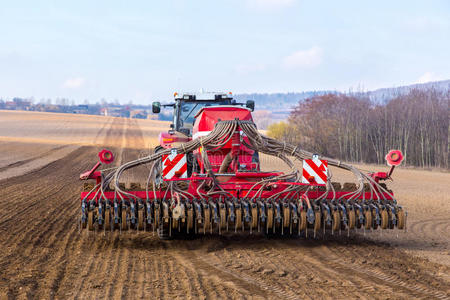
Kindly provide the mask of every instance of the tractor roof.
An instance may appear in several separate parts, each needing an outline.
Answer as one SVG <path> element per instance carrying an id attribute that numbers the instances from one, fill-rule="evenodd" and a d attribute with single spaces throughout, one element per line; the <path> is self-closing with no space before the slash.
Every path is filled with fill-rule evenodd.
<path id="1" fill-rule="evenodd" d="M 212 101 L 219 100 L 232 99 L 232 94 L 230 93 L 219 93 L 213 92 L 215 93 L 210 92 L 212 93 L 185 93 L 181 94 L 175 93 L 174 96 L 175 100 L 194 101 Z"/>

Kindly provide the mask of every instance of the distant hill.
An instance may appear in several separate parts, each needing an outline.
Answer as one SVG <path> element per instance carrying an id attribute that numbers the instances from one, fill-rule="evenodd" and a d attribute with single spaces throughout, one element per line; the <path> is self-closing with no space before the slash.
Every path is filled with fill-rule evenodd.
<path id="1" fill-rule="evenodd" d="M 366 93 L 372 101 L 377 102 L 385 102 L 399 95 L 407 94 L 413 89 L 425 90 L 433 88 L 437 90 L 445 91 L 450 89 L 450 80 L 445 80 L 443 81 L 428 82 L 426 83 L 409 85 L 405 86 L 389 88 L 383 88 L 372 91 Z"/>
<path id="2" fill-rule="evenodd" d="M 309 91 L 305 92 L 275 93 L 260 93 L 238 94 L 234 95 L 234 98 L 239 102 L 244 102 L 247 100 L 255 100 L 255 110 L 254 119 L 260 129 L 264 129 L 272 123 L 278 122 L 287 119 L 291 111 L 300 101 L 313 97 L 330 93 L 335 93 L 332 91 Z"/>
<path id="3" fill-rule="evenodd" d="M 255 100 L 256 108 L 266 110 L 264 109 L 286 110 L 290 110 L 293 106 L 297 105 L 299 101 L 315 96 L 322 95 L 330 93 L 336 93 L 333 91 L 308 91 L 304 92 L 300 92 L 278 93 L 256 93 L 240 94 L 234 95 L 234 98 L 239 101 L 245 102 L 247 100 Z"/>
<path id="4" fill-rule="evenodd" d="M 239 101 L 244 102 L 247 100 L 255 100 L 255 110 L 260 114 L 256 114 L 255 118 L 259 128 L 264 129 L 270 124 L 276 122 L 286 119 L 289 115 L 290 111 L 301 101 L 311 97 L 331 93 L 341 93 L 336 91 L 308 91 L 304 92 L 274 93 L 254 93 L 238 94 L 234 95 L 234 98 Z M 427 89 L 434 88 L 438 90 L 450 90 L 450 80 L 445 80 L 443 81 L 439 81 L 388 88 L 383 88 L 372 91 L 362 92 L 363 93 L 358 92 L 356 93 L 366 95 L 374 102 L 383 103 L 399 95 L 405 94 L 409 93 L 412 89 Z"/>

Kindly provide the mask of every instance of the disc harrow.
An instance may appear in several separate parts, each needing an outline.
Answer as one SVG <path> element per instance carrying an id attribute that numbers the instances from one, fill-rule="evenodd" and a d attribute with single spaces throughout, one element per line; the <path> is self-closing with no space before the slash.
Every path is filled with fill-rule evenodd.
<path id="1" fill-rule="evenodd" d="M 81 210 L 80 223 L 82 229 L 110 231 L 156 231 L 161 239 L 198 235 L 246 232 L 252 234 L 257 232 L 272 236 L 312 236 L 349 232 L 353 230 L 406 229 L 406 212 L 397 202 L 393 194 L 381 181 L 389 179 L 395 166 L 402 161 L 401 151 L 390 152 L 391 170 L 387 173 L 382 172 L 367 174 L 350 165 L 331 158 L 319 157 L 298 147 L 261 135 L 245 111 L 235 115 L 233 120 L 219 120 L 219 115 L 212 121 L 211 130 L 197 138 L 168 149 L 164 149 L 115 168 L 97 171 L 99 165 L 113 162 L 113 154 L 105 149 L 99 153 L 100 161 L 89 171 L 79 176 L 82 180 L 95 179 L 97 184 L 84 186 L 88 189 L 81 194 Z M 151 168 L 144 189 L 137 184 L 131 184 L 132 189 L 126 189 L 119 180 L 125 171 L 144 164 Z M 263 153 L 281 158 L 291 169 L 291 173 L 271 172 L 261 172 L 259 168 L 258 153 Z M 332 175 L 327 165 L 344 169 L 354 174 L 357 184 L 331 182 Z M 307 176 L 305 164 L 302 174 L 291 159 L 317 164 L 317 172 L 325 170 L 322 177 Z M 189 173 L 183 167 L 174 172 L 168 169 L 179 165 L 184 156 L 192 157 Z M 196 119 L 194 130 L 201 125 L 202 120 L 212 120 L 205 117 L 209 109 L 204 109 Z"/>
<path id="2" fill-rule="evenodd" d="M 402 207 L 392 203 L 388 200 L 338 201 L 332 200 L 312 201 L 310 210 L 305 201 L 298 197 L 284 200 L 246 199 L 247 198 L 229 200 L 221 199 L 181 199 L 176 203 L 168 199 L 154 199 L 145 202 L 140 200 L 124 200 L 121 205 L 112 203 L 108 200 L 101 200 L 96 203 L 88 203 L 90 209 L 87 214 L 87 229 L 93 231 L 95 227 L 109 231 L 119 230 L 157 231 L 161 238 L 188 236 L 195 234 L 221 234 L 232 232 L 263 233 L 267 235 L 307 236 L 307 230 L 314 235 L 328 232 L 332 234 L 358 229 L 373 230 L 380 229 L 404 229 L 406 224 L 406 214 Z M 116 213 L 111 211 L 111 207 L 117 207 Z"/>

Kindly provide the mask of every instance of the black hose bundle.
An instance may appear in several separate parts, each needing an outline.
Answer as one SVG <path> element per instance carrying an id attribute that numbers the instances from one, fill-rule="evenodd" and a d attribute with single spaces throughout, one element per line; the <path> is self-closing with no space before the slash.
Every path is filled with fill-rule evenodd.
<path id="1" fill-rule="evenodd" d="M 254 197 L 261 193 L 265 186 L 271 182 L 280 181 L 301 182 L 301 177 L 300 173 L 293 162 L 289 157 L 294 157 L 299 160 L 312 159 L 313 153 L 303 150 L 299 147 L 267 137 L 259 133 L 255 125 L 252 121 L 230 120 L 217 122 L 213 131 L 207 135 L 188 142 L 175 149 L 178 154 L 186 154 L 202 147 L 204 150 L 201 157 L 208 173 L 209 177 L 213 178 L 213 182 L 212 186 L 208 192 L 202 194 L 199 189 L 204 186 L 202 184 L 197 191 L 201 198 L 213 194 L 230 194 L 222 189 L 216 181 L 210 165 L 206 151 L 218 150 L 222 148 L 231 138 L 236 130 L 241 130 L 248 139 L 249 143 L 244 142 L 244 145 L 252 150 L 279 157 L 292 169 L 291 173 L 261 180 L 254 185 L 250 190 L 258 186 L 260 186 Z M 154 186 L 155 184 L 155 170 L 157 169 L 163 155 L 171 154 L 172 149 L 166 149 L 164 150 L 139 159 L 128 162 L 118 167 L 113 171 L 104 176 L 102 183 L 96 193 L 96 197 L 99 192 L 104 196 L 104 190 L 112 181 L 116 194 L 122 199 L 126 196 L 131 197 L 135 196 L 122 190 L 119 185 L 120 178 L 124 171 L 145 164 L 152 164 L 146 186 L 146 192 L 151 178 Z M 350 192 L 346 195 L 350 199 L 357 199 L 363 195 L 364 189 L 364 183 L 368 181 L 371 191 L 371 199 L 375 193 L 378 199 L 386 199 L 383 193 L 377 192 L 380 191 L 386 193 L 393 197 L 388 191 L 376 182 L 368 175 L 359 170 L 355 167 L 337 160 L 326 157 L 319 157 L 323 160 L 327 160 L 329 165 L 350 171 L 356 176 L 359 184 L 357 190 Z M 286 197 L 303 189 L 301 185 L 287 185 L 286 189 L 270 197 L 275 199 L 283 194 L 290 192 Z M 183 197 L 193 197 L 192 195 L 180 189 L 171 182 L 167 190 L 176 191 Z M 328 179 L 326 184 L 327 192 L 331 192 L 335 195 L 334 188 L 331 183 L 331 173 L 329 173 Z M 85 199 L 99 186 L 97 186 L 89 192 Z M 319 200 L 326 197 L 328 193 L 324 193 Z"/>

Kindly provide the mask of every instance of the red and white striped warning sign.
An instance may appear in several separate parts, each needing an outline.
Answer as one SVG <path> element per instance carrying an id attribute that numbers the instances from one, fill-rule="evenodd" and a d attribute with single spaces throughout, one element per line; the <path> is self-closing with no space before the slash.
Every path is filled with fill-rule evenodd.
<path id="1" fill-rule="evenodd" d="M 326 160 L 319 160 L 317 156 L 313 156 L 313 159 L 307 159 L 303 160 L 303 170 L 302 183 L 309 183 L 326 184 L 327 180 L 327 174 L 328 164 Z"/>
<path id="2" fill-rule="evenodd" d="M 162 158 L 163 163 L 162 164 L 162 171 L 164 180 L 165 179 L 180 178 L 187 178 L 187 162 L 185 154 L 177 154 L 176 151 L 172 151 L 172 153 L 168 155 L 163 155 Z"/>

